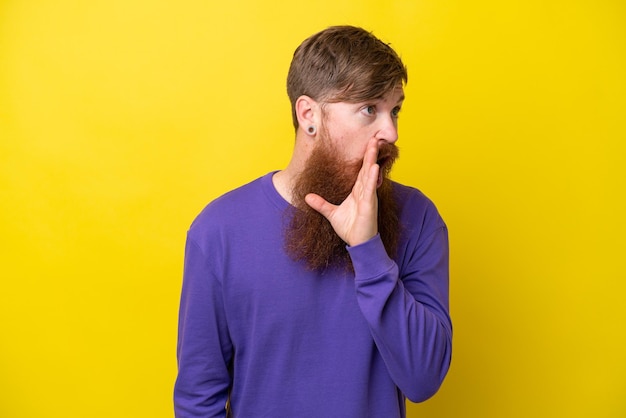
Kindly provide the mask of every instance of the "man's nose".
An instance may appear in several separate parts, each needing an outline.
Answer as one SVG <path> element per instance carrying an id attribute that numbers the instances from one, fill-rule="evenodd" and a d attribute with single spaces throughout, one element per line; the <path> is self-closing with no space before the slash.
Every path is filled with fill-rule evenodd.
<path id="1" fill-rule="evenodd" d="M 382 141 L 393 144 L 398 140 L 398 134 L 397 119 L 391 116 L 389 116 L 382 119 L 381 121 L 381 125 L 377 133 L 377 139 Z"/>

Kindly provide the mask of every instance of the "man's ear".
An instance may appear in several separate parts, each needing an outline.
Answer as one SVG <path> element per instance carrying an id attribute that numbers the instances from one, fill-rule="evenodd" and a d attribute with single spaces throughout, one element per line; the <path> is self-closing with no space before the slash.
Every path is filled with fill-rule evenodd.
<path id="1" fill-rule="evenodd" d="M 308 96 L 302 95 L 296 100 L 295 109 L 299 126 L 305 133 L 312 125 L 316 130 L 320 122 L 320 106 L 315 100 Z"/>

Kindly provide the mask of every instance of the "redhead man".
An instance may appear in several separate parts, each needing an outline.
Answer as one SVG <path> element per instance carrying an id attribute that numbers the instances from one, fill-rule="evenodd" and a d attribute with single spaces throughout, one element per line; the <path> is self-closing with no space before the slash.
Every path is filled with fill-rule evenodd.
<path id="1" fill-rule="evenodd" d="M 398 153 L 398 116 L 403 103 L 407 72 L 396 52 L 369 32 L 353 26 L 335 26 L 309 37 L 296 50 L 286 79 L 296 137 L 292 159 L 284 170 L 271 172 L 214 200 L 201 212 L 188 230 L 179 321 L 178 359 L 179 370 L 174 393 L 176 417 L 297 418 L 405 418 L 405 399 L 424 402 L 440 388 L 451 362 L 452 326 L 449 313 L 448 229 L 432 202 L 417 189 L 391 181 L 387 176 Z"/>

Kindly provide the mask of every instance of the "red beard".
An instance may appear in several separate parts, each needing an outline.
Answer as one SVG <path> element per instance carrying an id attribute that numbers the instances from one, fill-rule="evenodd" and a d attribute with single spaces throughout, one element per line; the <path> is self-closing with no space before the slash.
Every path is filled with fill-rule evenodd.
<path id="1" fill-rule="evenodd" d="M 293 205 L 289 213 L 288 226 L 285 232 L 285 249 L 292 259 L 304 262 L 308 269 L 322 271 L 330 267 L 338 267 L 352 271 L 352 264 L 344 242 L 336 233 L 328 220 L 305 203 L 304 197 L 309 193 L 316 193 L 331 203 L 337 205 L 341 204 L 351 192 L 362 165 L 362 160 L 347 162 L 338 158 L 339 154 L 321 134 L 318 143 L 307 161 L 304 169 L 295 180 L 292 191 Z M 377 188 L 378 202 L 378 230 L 389 256 L 394 257 L 397 250 L 398 240 L 400 232 L 396 201 L 393 195 L 393 188 L 388 176 L 394 161 L 398 156 L 398 148 L 393 144 L 384 144 L 380 147 L 378 161 L 381 167 L 382 184 Z"/>

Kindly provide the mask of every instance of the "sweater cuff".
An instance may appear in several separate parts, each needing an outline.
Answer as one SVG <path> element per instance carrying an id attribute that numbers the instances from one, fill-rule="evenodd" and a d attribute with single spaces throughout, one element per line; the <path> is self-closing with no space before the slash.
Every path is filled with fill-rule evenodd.
<path id="1" fill-rule="evenodd" d="M 394 261 L 389 257 L 379 234 L 365 242 L 355 246 L 346 246 L 352 261 L 355 273 L 355 280 L 366 280 L 370 278 L 377 277 L 389 271 L 394 265 Z"/>

